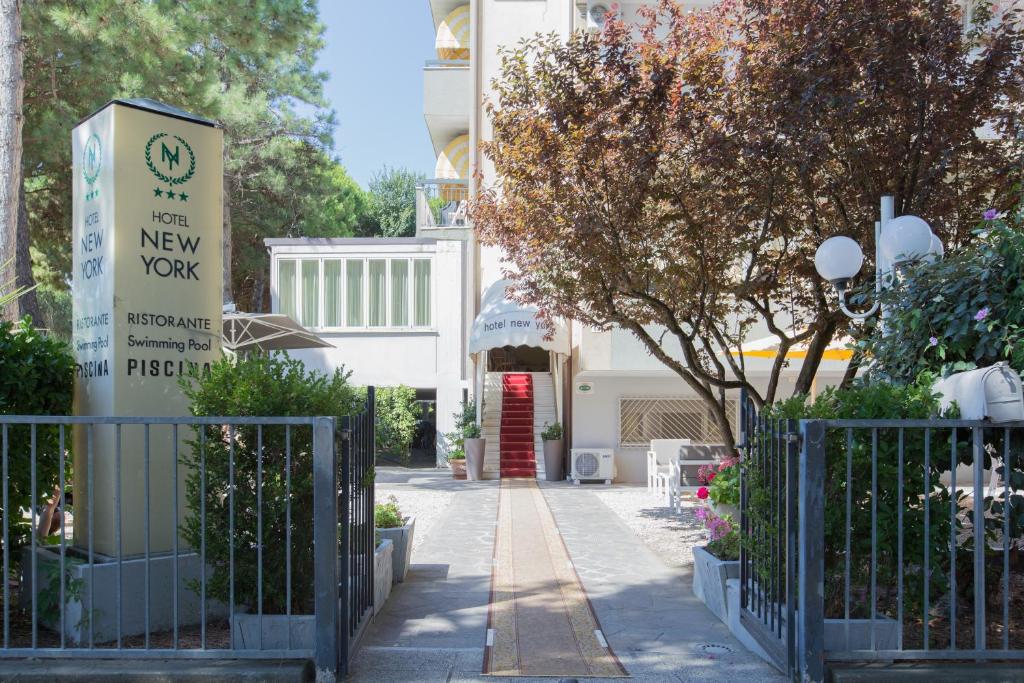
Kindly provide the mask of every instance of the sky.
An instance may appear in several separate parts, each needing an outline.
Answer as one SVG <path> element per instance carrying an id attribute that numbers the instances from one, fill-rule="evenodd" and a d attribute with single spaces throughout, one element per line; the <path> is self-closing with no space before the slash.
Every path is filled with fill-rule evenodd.
<path id="1" fill-rule="evenodd" d="M 365 188 L 375 172 L 383 166 L 402 167 L 432 176 L 435 159 L 423 117 L 423 67 L 426 60 L 435 58 L 433 25 L 427 0 L 319 0 L 321 20 L 326 26 L 325 45 L 318 61 L 318 68 L 330 74 L 324 92 L 336 114 L 338 125 L 334 134 L 334 151 L 353 178 Z"/>

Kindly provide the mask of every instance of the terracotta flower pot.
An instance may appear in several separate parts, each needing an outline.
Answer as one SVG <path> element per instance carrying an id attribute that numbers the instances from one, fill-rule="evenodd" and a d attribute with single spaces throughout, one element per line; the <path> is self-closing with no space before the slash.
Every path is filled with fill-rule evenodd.
<path id="1" fill-rule="evenodd" d="M 462 480 L 467 479 L 466 459 L 453 459 L 448 461 L 448 463 L 452 471 L 453 479 Z"/>

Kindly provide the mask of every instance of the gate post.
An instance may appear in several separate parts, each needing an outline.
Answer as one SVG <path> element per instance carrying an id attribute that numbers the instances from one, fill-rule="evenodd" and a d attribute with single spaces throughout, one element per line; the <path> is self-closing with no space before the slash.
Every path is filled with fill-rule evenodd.
<path id="1" fill-rule="evenodd" d="M 338 575 L 338 497 L 336 451 L 334 446 L 335 422 L 334 417 L 316 417 L 313 426 L 313 479 L 314 571 L 315 605 L 315 666 L 317 683 L 335 683 L 339 672 Z"/>
<path id="2" fill-rule="evenodd" d="M 825 423 L 819 420 L 800 420 L 801 446 L 799 469 L 799 551 L 797 647 L 796 675 L 798 681 L 812 683 L 824 682 L 824 500 L 825 468 Z"/>

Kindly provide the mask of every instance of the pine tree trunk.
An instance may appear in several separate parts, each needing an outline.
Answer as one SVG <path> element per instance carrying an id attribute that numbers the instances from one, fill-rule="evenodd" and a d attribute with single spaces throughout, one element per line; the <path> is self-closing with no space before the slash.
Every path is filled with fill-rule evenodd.
<path id="1" fill-rule="evenodd" d="M 19 199 L 21 187 L 22 149 L 23 55 L 21 36 L 20 0 L 0 0 L 0 266 L 0 284 L 7 292 L 14 288 L 18 273 L 17 265 L 18 245 Z M 20 306 L 16 303 L 7 307 L 3 316 L 8 319 L 17 319 Z"/>
<path id="2" fill-rule="evenodd" d="M 223 269 L 222 300 L 224 304 L 234 303 L 232 281 L 232 231 L 229 180 L 226 173 L 223 180 L 223 208 L 222 225 L 223 245 L 222 255 Z"/>
<path id="3" fill-rule="evenodd" d="M 21 179 L 19 190 L 18 211 L 16 234 L 15 267 L 16 287 L 25 289 L 25 293 L 12 303 L 11 308 L 15 308 L 17 317 L 31 316 L 36 327 L 50 326 L 50 321 L 45 320 L 40 307 L 35 289 L 36 282 L 33 274 L 30 250 L 31 243 L 24 185 L 24 175 L 20 173 Z"/>

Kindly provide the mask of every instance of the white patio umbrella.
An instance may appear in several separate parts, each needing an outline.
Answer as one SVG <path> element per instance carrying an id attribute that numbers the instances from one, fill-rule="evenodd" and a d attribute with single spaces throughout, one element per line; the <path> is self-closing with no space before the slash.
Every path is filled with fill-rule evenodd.
<path id="1" fill-rule="evenodd" d="M 223 317 L 223 345 L 225 349 L 236 352 L 257 349 L 263 351 L 332 347 L 331 345 L 299 324 L 288 316 L 281 314 L 264 314 L 233 312 L 224 312 Z"/>

